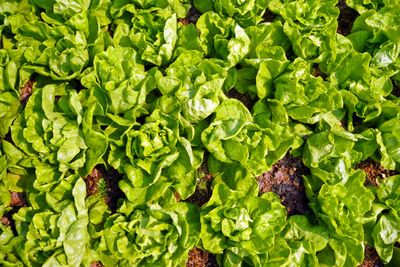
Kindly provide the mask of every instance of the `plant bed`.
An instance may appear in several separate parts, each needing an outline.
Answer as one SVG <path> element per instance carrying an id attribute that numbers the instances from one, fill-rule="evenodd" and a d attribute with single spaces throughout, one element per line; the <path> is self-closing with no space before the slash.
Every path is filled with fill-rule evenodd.
<path id="1" fill-rule="evenodd" d="M 232 1 L 212 0 L 84 1 L 0 0 L 0 266 L 169 266 L 211 267 L 218 266 L 398 266 L 400 257 L 400 197 L 400 4 L 395 1 L 308 0 Z"/>

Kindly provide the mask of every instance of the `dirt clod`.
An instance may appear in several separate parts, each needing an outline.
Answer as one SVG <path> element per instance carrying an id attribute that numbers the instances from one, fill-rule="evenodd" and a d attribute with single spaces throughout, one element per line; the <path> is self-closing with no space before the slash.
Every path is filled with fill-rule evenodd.
<path id="1" fill-rule="evenodd" d="M 226 93 L 227 97 L 236 99 L 242 102 L 247 108 L 247 109 L 251 110 L 252 106 L 253 106 L 254 102 L 251 98 L 250 95 L 246 94 L 242 94 L 235 90 L 236 89 L 232 89 Z"/>
<path id="2" fill-rule="evenodd" d="M 358 267 L 383 267 L 384 265 L 378 255 L 375 249 L 375 248 L 372 247 L 368 245 L 366 245 L 364 251 L 364 259 L 363 263 Z"/>
<path id="3" fill-rule="evenodd" d="M 27 206 L 27 201 L 24 193 L 20 192 L 16 192 L 12 191 L 10 193 L 11 199 L 10 206 L 13 207 L 23 207 Z"/>
<path id="4" fill-rule="evenodd" d="M 345 0 L 339 0 L 339 2 L 337 6 L 340 10 L 340 14 L 338 18 L 338 24 L 337 33 L 341 34 L 345 36 L 349 35 L 351 32 L 353 25 L 354 20 L 358 17 L 359 14 L 355 10 L 351 8 L 347 5 Z"/>
<path id="5" fill-rule="evenodd" d="M 10 218 L 9 218 L 6 216 L 2 216 L 1 221 L 2 224 L 6 226 L 10 226 L 11 225 L 11 221 Z"/>
<path id="6" fill-rule="evenodd" d="M 186 264 L 187 267 L 216 267 L 218 266 L 216 262 L 215 256 L 197 248 L 194 248 L 188 252 L 188 260 Z"/>
<path id="7" fill-rule="evenodd" d="M 301 159 L 293 157 L 288 153 L 285 157 L 273 165 L 271 170 L 263 173 L 262 175 L 257 178 L 261 194 L 263 193 L 272 191 L 280 196 L 282 203 L 287 208 L 288 215 L 299 214 L 304 214 L 308 209 L 308 201 L 305 193 L 305 189 L 302 180 L 302 176 L 308 174 L 309 170 L 302 164 Z"/>
<path id="8" fill-rule="evenodd" d="M 371 159 L 367 159 L 356 166 L 356 168 L 364 170 L 366 174 L 366 179 L 364 183 L 365 186 L 378 186 L 379 184 L 378 178 L 383 179 L 396 174 L 396 171 L 388 170 L 384 169 L 380 164 L 376 162 Z"/>

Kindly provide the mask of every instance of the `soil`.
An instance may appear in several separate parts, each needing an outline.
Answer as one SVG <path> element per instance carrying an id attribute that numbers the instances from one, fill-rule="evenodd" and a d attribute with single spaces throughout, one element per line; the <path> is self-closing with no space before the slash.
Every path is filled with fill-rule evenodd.
<path id="1" fill-rule="evenodd" d="M 27 203 L 27 201 L 24 193 L 20 192 L 18 192 L 10 191 L 10 195 L 11 199 L 10 206 L 13 207 L 18 208 L 28 206 Z"/>
<path id="2" fill-rule="evenodd" d="M 211 183 L 213 178 L 211 174 L 209 173 L 207 165 L 208 157 L 206 153 L 202 164 L 198 170 L 198 177 L 201 177 L 200 178 L 197 183 L 195 192 L 187 199 L 188 202 L 201 206 L 208 202 L 211 197 L 212 193 Z"/>
<path id="3" fill-rule="evenodd" d="M 85 177 L 84 181 L 85 180 L 87 188 L 87 194 L 90 195 L 101 194 L 104 200 L 109 207 L 111 211 L 115 213 L 117 208 L 118 201 L 120 198 L 124 198 L 124 194 L 118 186 L 118 182 L 122 179 L 122 175 L 118 173 L 119 172 L 112 168 L 107 169 L 102 165 L 97 165 L 92 171 L 89 175 Z M 105 185 L 105 188 L 101 188 L 101 181 L 103 181 Z"/>
<path id="4" fill-rule="evenodd" d="M 12 222 L 11 218 L 7 217 L 9 216 L 3 215 L 1 219 L 1 223 L 6 226 L 10 226 Z"/>
<path id="5" fill-rule="evenodd" d="M 345 36 L 349 35 L 351 32 L 353 25 L 354 20 L 360 15 L 353 9 L 348 6 L 347 5 L 345 0 L 339 0 L 339 2 L 337 6 L 340 10 L 340 14 L 338 18 L 338 24 L 337 33 L 341 34 Z"/>
<path id="6" fill-rule="evenodd" d="M 90 266 L 91 267 L 104 267 L 104 266 L 101 262 L 97 261 L 93 262 L 92 262 Z"/>
<path id="7" fill-rule="evenodd" d="M 35 80 L 31 79 L 20 89 L 20 102 L 25 105 L 32 93 L 33 83 L 34 85 L 34 81 Z"/>
<path id="8" fill-rule="evenodd" d="M 365 246 L 364 255 L 364 259 L 363 263 L 358 267 L 383 267 L 384 265 L 378 255 L 375 249 L 375 248 L 372 247 L 368 245 Z"/>
<path id="9" fill-rule="evenodd" d="M 273 22 L 274 20 L 277 16 L 276 14 L 272 12 L 268 9 L 267 8 L 263 16 L 263 21 L 266 22 Z"/>
<path id="10" fill-rule="evenodd" d="M 286 207 L 288 215 L 303 214 L 309 210 L 307 196 L 306 198 L 305 190 L 302 179 L 303 175 L 309 174 L 309 170 L 304 166 L 300 158 L 293 157 L 288 153 L 285 157 L 272 166 L 271 170 L 263 173 L 262 175 L 257 178 L 260 190 L 260 194 L 271 191 L 279 195 L 281 199 L 281 203 Z"/>
<path id="11" fill-rule="evenodd" d="M 87 190 L 87 194 L 88 196 L 97 194 L 99 191 L 99 182 L 102 177 L 102 176 L 99 170 L 95 168 L 94 168 L 91 173 L 87 176 L 86 176 L 84 180 L 85 180 Z"/>
<path id="12" fill-rule="evenodd" d="M 191 7 L 188 12 L 187 16 L 185 18 L 179 19 L 178 20 L 179 23 L 180 21 L 183 25 L 187 25 L 191 23 L 194 24 L 196 24 L 198 19 L 201 15 L 202 14 L 193 7 Z"/>
<path id="13" fill-rule="evenodd" d="M 394 175 L 398 172 L 390 170 L 387 170 L 382 166 L 378 163 L 374 161 L 371 159 L 367 159 L 356 166 L 357 169 L 363 169 L 366 174 L 366 179 L 364 183 L 365 186 L 378 186 L 379 182 L 378 178 L 383 179 Z"/>
<path id="14" fill-rule="evenodd" d="M 316 77 L 320 77 L 324 79 L 328 77 L 326 74 L 321 71 L 318 64 L 314 64 L 313 66 L 312 75 Z"/>
<path id="15" fill-rule="evenodd" d="M 215 258 L 215 255 L 211 254 L 208 253 L 197 248 L 194 248 L 188 252 L 188 260 L 186 264 L 187 267 L 217 267 L 218 265 Z"/>
<path id="16" fill-rule="evenodd" d="M 251 110 L 254 103 L 255 102 L 251 99 L 250 95 L 246 94 L 242 94 L 235 90 L 236 89 L 232 89 L 226 93 L 227 97 L 236 99 L 242 102 L 248 109 L 249 110 Z"/>
<path id="17" fill-rule="evenodd" d="M 395 97 L 400 97 L 400 84 L 395 81 L 392 82 L 393 86 L 392 95 L 397 96 Z"/>
<path id="18" fill-rule="evenodd" d="M 20 208 L 28 206 L 28 202 L 27 202 L 25 194 L 21 192 L 18 192 L 10 191 L 10 199 L 11 197 L 10 204 L 9 204 L 12 209 L 4 213 L 1 219 L 1 223 L 6 226 L 10 226 L 12 229 L 14 233 L 14 235 L 18 235 L 17 231 L 15 227 L 15 223 L 11 216 L 16 213 L 17 213 Z"/>

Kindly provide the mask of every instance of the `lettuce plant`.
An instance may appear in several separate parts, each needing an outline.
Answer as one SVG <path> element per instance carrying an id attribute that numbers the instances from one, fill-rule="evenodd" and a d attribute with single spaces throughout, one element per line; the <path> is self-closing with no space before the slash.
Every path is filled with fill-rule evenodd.
<path id="1" fill-rule="evenodd" d="M 12 126 L 12 137 L 16 145 L 28 155 L 35 157 L 47 163 L 58 166 L 59 171 L 65 172 L 70 169 L 74 170 L 78 170 L 85 174 L 89 173 L 93 167 L 97 164 L 107 148 L 107 141 L 101 133 L 92 129 L 94 106 L 88 110 L 84 110 L 80 101 L 79 95 L 66 84 L 49 84 L 35 91 L 29 100 L 23 112 L 16 119 L 17 123 Z"/>
<path id="2" fill-rule="evenodd" d="M 223 262 L 223 266 L 234 266 L 242 261 L 255 266 L 262 266 L 257 254 L 263 254 L 267 250 L 274 245 L 275 236 L 282 230 L 285 224 L 286 213 L 278 198 L 272 193 L 267 193 L 259 197 L 255 195 L 247 195 L 240 192 L 229 189 L 225 184 L 221 183 L 216 185 L 213 190 L 213 194 L 210 200 L 203 208 L 200 219 L 201 225 L 201 245 L 208 251 L 219 254 L 224 253 Z"/>
<path id="3" fill-rule="evenodd" d="M 184 203 L 178 203 L 169 208 L 164 208 L 157 204 L 152 204 L 147 206 L 143 209 L 137 209 L 128 217 L 119 214 L 115 214 L 108 218 L 104 226 L 104 230 L 99 247 L 100 258 L 103 263 L 107 265 L 113 265 L 148 266 L 152 265 L 161 266 L 175 266 L 182 265 L 187 257 L 187 252 L 197 243 L 198 237 L 199 227 L 196 208 L 190 204 Z"/>
<path id="4" fill-rule="evenodd" d="M 398 267 L 400 222 L 398 211 L 400 156 L 400 6 L 397 0 L 269 0 L 14 0 L 0 0 L 0 266 L 181 266 L 192 264 L 197 252 L 211 263 L 214 253 L 220 266 L 359 266 L 375 249 L 381 263 Z M 293 180 L 298 183 L 304 207 L 310 207 L 300 215 L 287 215 L 285 207 Z M 265 193 L 262 178 L 270 177 L 269 183 L 278 182 L 285 194 Z M 284 166 L 289 153 L 298 158 L 293 166 Z"/>

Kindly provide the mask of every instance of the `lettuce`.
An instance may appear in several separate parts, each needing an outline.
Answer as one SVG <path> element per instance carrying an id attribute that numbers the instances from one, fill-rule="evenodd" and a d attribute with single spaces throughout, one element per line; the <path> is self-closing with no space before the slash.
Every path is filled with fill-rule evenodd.
<path id="1" fill-rule="evenodd" d="M 210 153 L 218 160 L 227 164 L 238 162 L 244 167 L 256 175 L 269 168 L 272 164 L 285 155 L 292 145 L 294 138 L 287 128 L 278 125 L 271 122 L 267 122 L 265 127 L 260 126 L 252 121 L 252 117 L 250 113 L 243 104 L 236 100 L 230 99 L 223 102 L 215 111 L 215 117 L 212 123 L 202 133 L 202 141 Z M 279 132 L 278 135 L 273 134 Z"/>
<path id="2" fill-rule="evenodd" d="M 219 266 L 357 266 L 363 263 L 370 246 L 375 249 L 381 261 L 389 266 L 399 266 L 400 221 L 398 204 L 400 160 L 400 5 L 395 0 L 325 0 L 248 0 L 115 0 L 0 0 L 0 217 L 0 263 L 5 266 L 89 266 L 99 264 L 106 266 L 183 266 L 193 254 L 191 249 L 202 250 L 201 255 L 216 254 Z M 261 193 L 259 175 L 275 175 L 274 183 L 284 175 L 304 185 L 308 210 L 302 215 L 288 215 L 281 203 L 288 203 L 272 192 Z M 281 166 L 288 154 L 301 159 L 305 175 L 299 176 L 294 165 L 287 169 Z M 373 160 L 374 169 L 359 170 L 364 163 Z M 349 24 L 348 35 L 341 35 L 344 20 Z M 200 208 L 189 202 L 200 197 L 203 204 Z M 280 184 L 289 194 L 290 184 Z M 376 181 L 376 186 L 369 185 L 367 178 Z"/>
<path id="3" fill-rule="evenodd" d="M 247 195 L 240 192 L 229 189 L 225 184 L 221 183 L 216 185 L 213 190 L 213 194 L 210 200 L 203 208 L 200 219 L 201 225 L 201 245 L 208 251 L 219 254 L 224 253 L 223 260 L 223 266 L 234 266 L 242 261 L 255 266 L 262 266 L 260 261 L 258 255 L 263 253 L 274 245 L 275 236 L 282 230 L 285 224 L 286 213 L 278 198 L 272 193 L 268 193 L 264 194 L 260 197 L 253 195 Z"/>
<path id="4" fill-rule="evenodd" d="M 189 250 L 196 244 L 198 237 L 199 227 L 196 208 L 190 204 L 184 203 L 179 203 L 174 206 L 169 208 L 164 208 L 157 204 L 148 205 L 143 209 L 137 209 L 128 217 L 118 214 L 116 214 L 108 218 L 104 226 L 104 230 L 99 247 L 100 258 L 103 263 L 110 266 L 113 265 L 148 266 L 152 265 L 167 266 L 176 266 L 185 262 Z"/>
<path id="5" fill-rule="evenodd" d="M 39 159 L 47 163 L 58 166 L 58 169 L 62 172 L 69 170 L 77 170 L 87 175 L 91 170 L 100 160 L 107 148 L 107 139 L 99 132 L 92 129 L 94 106 L 88 109 L 84 110 L 80 101 L 79 96 L 76 91 L 71 89 L 67 84 L 49 84 L 41 88 L 36 90 L 30 98 L 24 111 L 16 118 L 16 122 L 12 127 L 12 136 L 13 140 L 18 147 L 28 155 Z"/>
<path id="6" fill-rule="evenodd" d="M 120 182 L 121 189 L 124 191 L 129 201 L 140 203 L 141 199 L 142 190 L 151 190 L 152 186 L 157 186 L 163 182 L 170 183 L 172 188 L 177 192 L 182 199 L 188 198 L 195 190 L 197 174 L 196 169 L 200 166 L 203 156 L 203 152 L 191 145 L 194 129 L 190 124 L 183 124 L 184 120 L 180 114 L 181 108 L 174 98 L 169 97 L 160 98 L 154 111 L 145 119 L 145 123 L 133 125 L 126 133 L 126 142 L 119 146 L 111 146 L 111 151 L 109 161 L 114 167 L 126 173 L 127 178 Z M 120 157 L 121 153 L 125 155 L 122 159 Z"/>
<path id="7" fill-rule="evenodd" d="M 379 202 L 385 205 L 385 209 L 381 212 L 380 216 L 375 225 L 372 232 L 373 241 L 379 255 L 384 262 L 389 262 L 393 255 L 394 243 L 400 240 L 399 228 L 400 218 L 398 212 L 398 206 L 400 203 L 398 199 L 397 192 L 399 189 L 400 175 L 395 175 L 397 176 L 392 176 L 382 181 L 377 191 L 377 195 Z M 382 212 L 386 210 L 386 213 Z"/>

